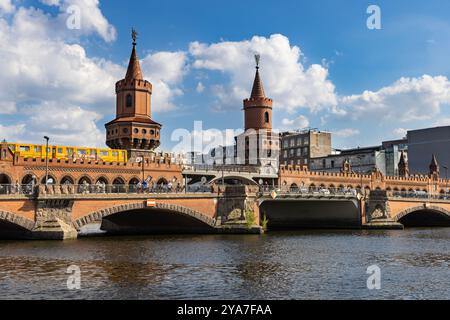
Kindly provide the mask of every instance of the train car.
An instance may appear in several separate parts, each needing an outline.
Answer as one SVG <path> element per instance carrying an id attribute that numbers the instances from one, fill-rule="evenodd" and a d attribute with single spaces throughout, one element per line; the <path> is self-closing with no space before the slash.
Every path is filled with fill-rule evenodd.
<path id="1" fill-rule="evenodd" d="M 102 160 L 105 162 L 127 162 L 127 150 L 115 150 L 104 148 L 89 148 L 77 147 L 55 146 L 49 146 L 48 153 L 48 157 L 51 159 L 67 160 L 71 159 L 76 160 Z M 25 144 L 10 143 L 8 145 L 11 151 L 14 153 L 18 152 L 23 158 L 46 158 L 46 149 L 45 145 Z"/>

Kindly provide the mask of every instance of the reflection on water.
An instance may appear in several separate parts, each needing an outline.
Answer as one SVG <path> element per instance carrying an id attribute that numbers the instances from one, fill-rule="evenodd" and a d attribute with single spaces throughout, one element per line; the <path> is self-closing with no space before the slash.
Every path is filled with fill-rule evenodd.
<path id="1" fill-rule="evenodd" d="M 415 299 L 450 298 L 450 229 L 413 229 L 404 231 L 307 231 L 272 233 L 262 236 L 169 236 L 84 238 L 76 241 L 62 242 L 34 242 L 0 241 L 0 299 L 230 299 Z M 369 291 L 366 286 L 367 276 L 366 269 L 375 263 L 382 268 L 382 291 Z M 79 265 L 82 273 L 82 289 L 78 291 L 69 291 L 66 286 L 67 278 L 66 270 L 71 265 Z"/>

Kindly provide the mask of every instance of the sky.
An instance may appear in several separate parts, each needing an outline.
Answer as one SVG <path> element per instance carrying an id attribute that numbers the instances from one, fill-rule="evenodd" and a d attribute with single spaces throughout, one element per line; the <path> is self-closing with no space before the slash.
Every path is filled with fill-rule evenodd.
<path id="1" fill-rule="evenodd" d="M 194 132 L 194 121 L 202 121 L 202 132 L 210 138 L 227 129 L 240 130 L 243 126 L 242 100 L 249 96 L 255 72 L 254 53 L 261 54 L 261 74 L 267 96 L 274 99 L 274 127 L 280 130 L 315 128 L 333 132 L 333 147 L 338 148 L 379 145 L 382 141 L 404 137 L 407 130 L 450 124 L 450 2 L 446 0 L 412 1 L 315 0 L 253 1 L 206 1 L 202 0 L 174 1 L 131 0 L 126 1 L 72 0 L 0 0 L 0 139 L 17 142 L 42 143 L 44 134 L 50 136 L 53 144 L 104 147 L 105 135 L 104 124 L 115 118 L 115 82 L 124 77 L 131 49 L 131 27 L 139 32 L 138 51 L 144 75 L 153 85 L 152 108 L 154 120 L 163 124 L 162 147 L 165 151 L 179 151 L 179 129 Z M 370 5 L 379 6 L 380 29 L 369 29 L 367 21 L 373 21 L 373 12 L 367 13 Z M 229 142 L 215 139 L 213 143 L 222 144 Z"/>

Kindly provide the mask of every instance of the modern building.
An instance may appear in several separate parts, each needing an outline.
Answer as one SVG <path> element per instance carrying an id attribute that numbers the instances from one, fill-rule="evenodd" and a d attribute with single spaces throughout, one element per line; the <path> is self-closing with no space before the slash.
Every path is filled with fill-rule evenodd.
<path id="1" fill-rule="evenodd" d="M 327 157 L 333 153 L 332 146 L 332 137 L 330 132 L 326 132 L 315 129 L 309 129 L 309 130 L 281 133 L 281 144 L 280 161 L 282 165 L 288 165 L 307 166 L 311 168 L 312 159 L 316 158 Z"/>
<path id="2" fill-rule="evenodd" d="M 398 140 L 386 141 L 382 143 L 382 148 L 385 155 L 386 172 L 385 172 L 387 176 L 397 176 L 401 175 L 399 171 L 399 164 L 402 159 L 402 153 L 404 158 L 403 161 L 407 162 L 408 158 L 408 148 L 407 139 Z"/>
<path id="3" fill-rule="evenodd" d="M 430 159 L 434 154 L 442 169 L 440 172 L 441 177 L 445 178 L 448 170 L 446 170 L 450 165 L 450 126 L 446 126 L 444 127 L 439 127 L 408 131 L 407 136 L 409 169 L 412 174 L 426 174 L 429 170 Z"/>
<path id="4" fill-rule="evenodd" d="M 311 171 L 334 172 L 338 173 L 342 171 L 347 162 L 355 173 L 364 173 L 364 174 L 372 172 L 376 167 L 381 173 L 386 174 L 386 165 L 385 154 L 381 146 L 376 146 L 372 147 L 360 148 L 337 151 L 337 154 L 311 159 L 310 169 Z"/>

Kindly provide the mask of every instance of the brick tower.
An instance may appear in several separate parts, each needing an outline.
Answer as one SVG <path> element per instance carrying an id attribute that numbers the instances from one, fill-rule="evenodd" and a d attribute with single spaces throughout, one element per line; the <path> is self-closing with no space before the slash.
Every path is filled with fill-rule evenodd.
<path id="1" fill-rule="evenodd" d="M 245 130 L 259 130 L 263 129 L 270 130 L 272 129 L 272 112 L 273 100 L 265 96 L 263 85 L 259 72 L 259 63 L 260 59 L 258 55 L 254 58 L 256 58 L 256 73 L 250 98 L 244 100 Z"/>
<path id="2" fill-rule="evenodd" d="M 110 122 L 105 125 L 107 134 L 106 143 L 112 149 L 127 149 L 129 159 L 150 155 L 152 151 L 160 146 L 160 135 L 161 125 L 151 119 L 151 104 L 152 84 L 148 81 L 144 80 L 136 50 L 136 44 L 137 34 L 134 29 L 132 32 L 133 46 L 131 55 L 125 79 L 121 80 L 116 83 L 116 119 Z"/>
<path id="3" fill-rule="evenodd" d="M 279 157 L 279 134 L 272 132 L 272 112 L 273 100 L 265 96 L 264 89 L 259 70 L 260 56 L 256 54 L 256 73 L 250 98 L 243 100 L 244 110 L 244 115 L 245 133 L 237 137 L 238 150 L 245 151 L 245 156 L 242 154 L 238 156 L 240 164 L 256 166 L 260 168 L 265 174 L 274 174 L 278 172 Z"/>

